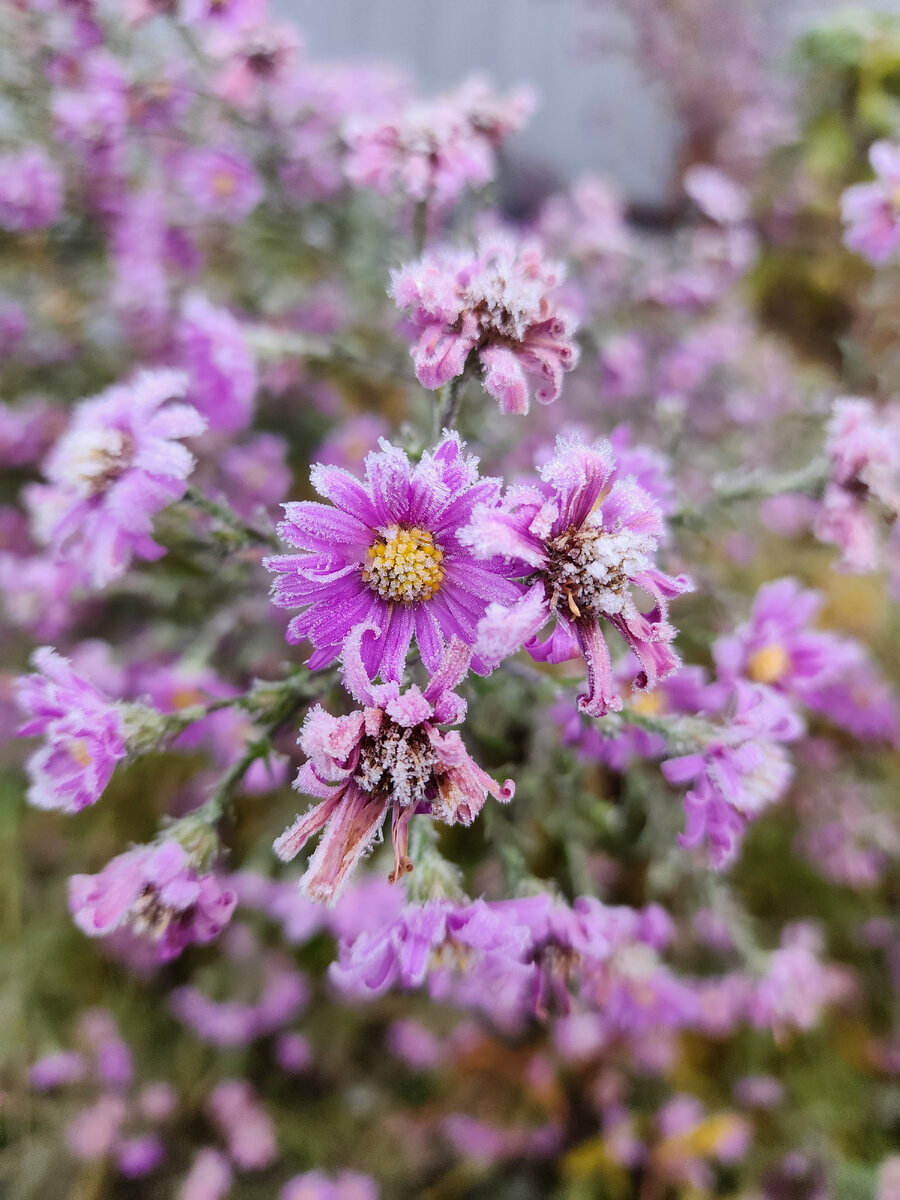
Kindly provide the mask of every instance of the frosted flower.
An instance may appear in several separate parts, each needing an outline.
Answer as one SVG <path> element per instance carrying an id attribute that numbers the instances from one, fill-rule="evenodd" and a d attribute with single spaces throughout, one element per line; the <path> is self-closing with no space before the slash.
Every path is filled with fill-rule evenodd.
<path id="1" fill-rule="evenodd" d="M 47 227 L 60 217 L 63 201 L 63 179 L 59 169 L 39 146 L 28 146 L 17 152 L 0 155 L 0 228 L 16 232 L 26 232 Z"/>
<path id="2" fill-rule="evenodd" d="M 860 254 L 876 265 L 880 265 L 894 256 L 900 247 L 900 146 L 883 140 L 872 144 L 869 151 L 869 159 L 876 176 L 875 181 L 853 185 L 845 190 L 841 198 L 841 213 L 845 225 L 844 242 L 852 250 Z"/>
<path id="3" fill-rule="evenodd" d="M 479 624 L 476 651 L 492 667 L 523 645 L 537 661 L 561 662 L 583 654 L 588 667 L 588 692 L 578 700 L 580 710 L 596 717 L 621 708 L 622 700 L 614 689 L 609 651 L 602 631 L 601 620 L 619 632 L 640 663 L 632 685 L 639 690 L 650 689 L 681 666 L 671 644 L 676 632 L 667 619 L 668 600 L 692 589 L 686 576 L 671 577 L 658 570 L 653 561 L 664 526 L 658 503 L 628 479 L 610 483 L 616 465 L 613 447 L 606 441 L 590 447 L 575 437 L 558 439 L 555 456 L 542 467 L 540 484 L 511 487 L 499 509 L 478 508 L 464 538 L 481 555 L 503 556 L 515 564 L 528 589 L 512 608 L 493 603 Z M 632 586 L 651 597 L 655 607 L 641 613 L 631 593 Z M 555 627 L 544 643 L 537 636 L 551 620 Z"/>
<path id="4" fill-rule="evenodd" d="M 892 554 L 897 551 L 900 514 L 900 404 L 894 403 L 878 409 L 869 400 L 856 397 L 843 397 L 836 400 L 826 431 L 826 448 L 831 464 L 831 474 L 813 530 L 820 540 L 836 544 L 842 552 L 841 569 L 857 573 L 877 570 L 881 562 L 884 543 L 891 537 Z M 884 527 L 893 532 L 885 539 Z"/>
<path id="5" fill-rule="evenodd" d="M 28 802 L 37 807 L 75 813 L 99 800 L 119 761 L 127 755 L 125 711 L 72 670 L 70 663 L 48 646 L 34 652 L 33 661 L 38 673 L 20 677 L 17 683 L 17 698 L 20 708 L 29 718 L 18 730 L 19 736 L 44 736 L 47 744 L 29 758 L 26 769 L 29 777 Z"/>
<path id="6" fill-rule="evenodd" d="M 208 421 L 210 429 L 234 432 L 245 428 L 251 421 L 257 385 L 255 361 L 238 320 L 226 309 L 215 306 L 199 293 L 186 296 L 175 332 L 178 361 L 189 376 L 188 399 Z"/>
<path id="7" fill-rule="evenodd" d="M 469 651 L 455 638 L 446 649 L 442 662 L 424 691 L 414 686 L 401 693 L 398 683 L 371 685 L 359 650 L 363 639 L 372 627 L 360 626 L 347 641 L 344 653 L 344 681 L 350 693 L 365 707 L 346 716 L 333 717 L 318 705 L 307 714 L 298 742 L 308 758 L 293 786 L 322 801 L 296 820 L 275 843 L 276 852 L 285 862 L 294 858 L 313 835 L 325 830 L 301 882 L 301 888 L 311 899 L 333 903 L 360 858 L 380 839 L 382 825 L 391 810 L 394 865 L 391 882 L 414 868 L 408 854 L 409 824 L 415 813 L 427 814 L 448 824 L 471 824 L 489 794 L 505 802 L 515 793 L 512 780 L 499 785 L 470 758 L 457 731 L 442 733 L 436 726 L 462 722 L 466 704 L 453 691 L 468 671 Z"/>
<path id="8" fill-rule="evenodd" d="M 140 846 L 113 859 L 96 875 L 76 875 L 69 879 L 69 908 L 77 926 L 89 936 L 106 936 L 127 924 L 135 934 L 144 936 L 153 947 L 158 962 L 166 962 L 178 956 L 188 944 L 206 943 L 216 938 L 229 921 L 236 903 L 235 893 L 211 874 L 198 872 L 184 848 L 177 841 L 168 840 L 155 845 Z"/>
<path id="9" fill-rule="evenodd" d="M 578 357 L 571 320 L 555 304 L 551 293 L 564 277 L 562 265 L 545 259 L 537 243 L 517 245 L 512 239 L 498 235 L 480 240 L 476 251 L 437 251 L 392 273 L 391 293 L 399 307 L 409 311 L 418 339 L 412 351 L 417 378 L 424 387 L 434 390 L 463 374 L 468 365 L 478 365 L 484 390 L 498 401 L 502 413 L 527 413 L 530 397 L 529 376 L 537 380 L 536 399 L 547 405 L 560 396 L 563 374 L 575 367 Z"/>
<path id="10" fill-rule="evenodd" d="M 477 459 L 464 455 L 464 446 L 456 435 L 446 435 L 436 448 L 413 465 L 403 451 L 383 440 L 379 451 L 367 455 L 365 483 L 339 468 L 315 465 L 310 476 L 314 487 L 334 508 L 313 501 L 285 504 L 285 519 L 279 526 L 280 536 L 301 552 L 267 559 L 265 565 L 280 576 L 273 587 L 273 602 L 281 607 L 306 609 L 288 625 L 288 642 L 312 642 L 311 669 L 326 667 L 336 659 L 348 634 L 362 625 L 374 625 L 383 636 L 364 640 L 361 653 L 370 677 L 399 681 L 413 634 L 427 669 L 437 669 L 444 642 L 455 636 L 471 646 L 477 623 L 491 600 L 513 601 L 518 593 L 499 560 L 480 563 L 458 536 L 478 504 L 490 506 L 498 502 L 499 480 L 478 478 Z M 472 668 L 483 669 L 477 657 Z"/>
<path id="11" fill-rule="evenodd" d="M 429 101 L 413 102 L 392 115 L 360 116 L 347 124 L 346 135 L 348 147 L 346 175 L 356 187 L 365 186 L 385 196 L 398 195 L 429 206 L 431 212 L 441 214 L 459 199 L 465 189 L 485 185 L 496 173 L 495 148 L 527 119 L 534 104 L 529 90 L 520 88 L 504 99 L 493 94 L 485 81 L 476 78 L 463 83 L 456 91 Z"/>
<path id="12" fill-rule="evenodd" d="M 792 780 L 793 768 L 782 744 L 797 740 L 804 731 L 803 723 L 784 698 L 766 685 L 738 682 L 735 690 L 736 706 L 733 718 L 701 752 L 672 758 L 662 764 L 662 772 L 671 784 L 693 784 L 684 799 L 686 830 L 679 838 L 680 845 L 690 848 L 706 843 L 712 867 L 721 869 L 735 860 L 746 825 L 782 796 Z"/>
<path id="13" fill-rule="evenodd" d="M 174 402 L 186 392 L 187 380 L 183 374 L 167 370 L 142 371 L 131 382 L 115 385 L 76 407 L 69 426 L 43 464 L 48 486 L 33 485 L 26 494 L 39 537 L 62 559 L 77 558 L 96 587 L 102 587 L 124 574 L 133 557 L 156 560 L 165 552 L 151 537 L 153 516 L 184 495 L 195 459 L 178 439 L 196 436 L 205 430 L 205 421 L 192 406 Z"/>

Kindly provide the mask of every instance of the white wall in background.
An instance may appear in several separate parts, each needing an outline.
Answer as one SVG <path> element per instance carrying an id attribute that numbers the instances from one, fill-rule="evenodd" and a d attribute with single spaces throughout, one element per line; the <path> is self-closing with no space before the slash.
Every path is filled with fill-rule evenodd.
<path id="1" fill-rule="evenodd" d="M 274 0 L 276 8 L 299 23 L 312 54 L 324 58 L 374 57 L 400 64 L 416 76 L 425 92 L 449 87 L 473 71 L 486 71 L 502 87 L 525 81 L 537 87 L 541 97 L 540 109 L 511 149 L 544 162 L 563 179 L 591 169 L 611 177 L 629 199 L 652 202 L 662 200 L 671 174 L 678 129 L 661 93 L 649 85 L 627 54 L 628 24 L 611 8 L 605 19 L 606 48 L 601 52 L 585 48 L 585 31 L 598 31 L 596 12 L 586 21 L 584 0 Z M 749 0 L 750 4 L 764 6 L 771 17 L 773 50 L 785 44 L 787 37 L 832 10 L 849 7 L 843 0 Z M 900 0 L 870 1 L 855 6 L 900 13 Z"/>

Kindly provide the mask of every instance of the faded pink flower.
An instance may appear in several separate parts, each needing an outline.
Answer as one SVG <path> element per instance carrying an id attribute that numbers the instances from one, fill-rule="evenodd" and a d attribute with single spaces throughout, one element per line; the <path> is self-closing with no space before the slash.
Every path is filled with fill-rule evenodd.
<path id="1" fill-rule="evenodd" d="M 168 839 L 156 845 L 140 846 L 112 859 L 98 875 L 76 875 L 69 879 L 69 908 L 78 927 L 89 936 L 106 936 L 127 923 L 136 934 L 145 935 L 154 945 L 158 961 L 165 962 L 176 957 L 191 943 L 205 943 L 215 939 L 228 922 L 236 903 L 236 895 L 212 874 L 199 872 L 179 842 Z"/>
<path id="2" fill-rule="evenodd" d="M 479 625 L 476 652 L 494 666 L 524 645 L 536 661 L 561 662 L 583 654 L 588 668 L 588 693 L 578 698 L 581 711 L 597 717 L 622 707 L 622 697 L 615 692 L 609 650 L 600 625 L 605 621 L 623 637 L 640 664 L 632 686 L 651 689 L 681 665 L 671 645 L 677 631 L 667 620 L 668 600 L 692 589 L 688 577 L 664 575 L 652 561 L 665 528 L 658 503 L 629 479 L 612 481 L 616 463 L 613 445 L 603 441 L 591 446 L 574 437 L 557 439 L 555 456 L 542 467 L 540 484 L 511 487 L 499 509 L 478 508 L 464 537 L 479 555 L 501 556 L 517 564 L 524 594 L 511 608 L 494 602 Z M 633 587 L 652 597 L 653 609 L 642 613 L 630 592 Z M 552 621 L 551 637 L 541 643 L 538 634 Z"/>
<path id="3" fill-rule="evenodd" d="M 365 708 L 337 718 L 317 706 L 306 716 L 299 741 L 309 760 L 299 771 L 294 788 L 322 800 L 292 825 L 275 843 L 276 852 L 285 862 L 295 857 L 312 836 L 325 830 L 300 886 L 311 899 L 333 903 L 358 861 L 376 841 L 390 809 L 395 863 L 391 881 L 414 868 L 408 855 L 409 823 L 418 812 L 449 824 L 472 824 L 489 793 L 504 802 L 515 794 L 512 780 L 500 785 L 472 761 L 457 731 L 441 732 L 438 725 L 459 725 L 465 714 L 465 703 L 453 691 L 468 671 L 470 652 L 458 639 L 452 639 L 425 691 L 414 686 L 401 693 L 398 683 L 371 685 L 359 648 L 365 633 L 380 634 L 373 626 L 360 626 L 348 637 L 344 650 L 344 685 Z"/>
<path id="4" fill-rule="evenodd" d="M 412 351 L 417 378 L 424 387 L 435 390 L 477 365 L 484 390 L 498 401 L 502 413 L 527 413 L 530 397 L 529 376 L 537 380 L 536 398 L 546 405 L 560 396 L 563 374 L 575 367 L 579 354 L 571 321 L 555 304 L 552 292 L 564 277 L 562 265 L 545 259 L 538 244 L 516 244 L 511 238 L 496 235 L 481 240 L 475 252 L 446 250 L 432 253 L 392 274 L 391 292 L 399 308 L 409 310 L 418 339 Z"/>

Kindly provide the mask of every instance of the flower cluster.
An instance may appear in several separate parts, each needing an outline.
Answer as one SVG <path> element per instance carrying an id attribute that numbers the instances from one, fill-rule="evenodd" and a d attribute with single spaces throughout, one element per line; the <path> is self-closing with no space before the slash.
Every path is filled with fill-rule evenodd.
<path id="1" fill-rule="evenodd" d="M 785 1200 L 890 1194 L 897 1181 L 891 1082 L 900 1071 L 900 1020 L 885 1000 L 900 988 L 900 922 L 896 917 L 900 542 L 900 373 L 894 269 L 900 248 L 900 147 L 889 140 L 900 71 L 900 23 L 886 18 L 804 39 L 802 98 L 768 80 L 754 7 L 721 0 L 631 0 L 634 49 L 684 131 L 664 208 L 597 173 L 570 180 L 537 154 L 554 112 L 516 145 L 534 99 L 475 78 L 430 97 L 389 63 L 320 60 L 269 0 L 21 0 L 0 6 L 0 469 L 0 724 L 11 733 L 0 784 L 0 974 L 1 1178 L 18 1196 L 175 1196 L 179 1200 L 376 1200 L 376 1196 L 735 1196 Z M 510 39 L 502 6 L 486 6 L 478 35 L 524 63 L 530 20 Z M 425 46 L 448 35 L 459 6 L 418 6 Z M 589 14 L 581 13 L 579 53 L 596 54 Z M 557 33 L 558 5 L 532 15 Z"/>

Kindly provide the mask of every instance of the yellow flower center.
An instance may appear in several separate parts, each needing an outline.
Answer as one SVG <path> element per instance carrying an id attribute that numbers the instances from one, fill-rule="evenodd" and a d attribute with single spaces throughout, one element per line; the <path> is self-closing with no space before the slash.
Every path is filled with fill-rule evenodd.
<path id="1" fill-rule="evenodd" d="M 772 643 L 751 654 L 748 661 L 748 676 L 755 682 L 765 684 L 773 684 L 783 677 L 790 667 L 790 659 L 784 647 L 778 643 Z"/>
<path id="2" fill-rule="evenodd" d="M 235 190 L 236 182 L 234 176 L 226 170 L 221 170 L 214 173 L 212 179 L 212 189 L 215 194 L 222 197 L 227 197 L 233 194 Z"/>
<path id="3" fill-rule="evenodd" d="M 663 696 L 658 692 L 636 691 L 629 700 L 629 705 L 636 713 L 646 716 L 655 716 L 663 712 Z"/>
<path id="4" fill-rule="evenodd" d="M 67 748 L 72 757 L 82 767 L 86 768 L 91 764 L 92 760 L 86 739 L 73 738 L 68 740 Z"/>
<path id="5" fill-rule="evenodd" d="M 431 599 L 437 591 L 444 577 L 443 553 L 434 543 L 431 532 L 416 527 L 406 528 L 397 525 L 386 527 L 380 539 L 367 550 L 368 566 L 363 569 L 362 579 L 385 600 L 409 603 Z"/>

